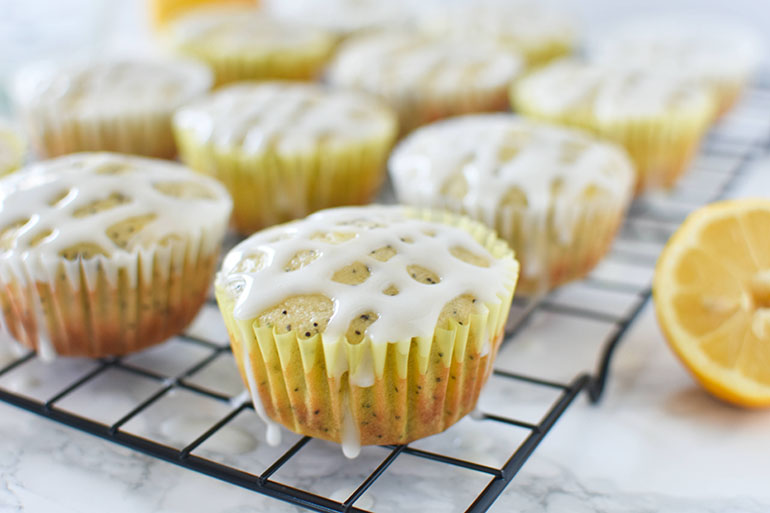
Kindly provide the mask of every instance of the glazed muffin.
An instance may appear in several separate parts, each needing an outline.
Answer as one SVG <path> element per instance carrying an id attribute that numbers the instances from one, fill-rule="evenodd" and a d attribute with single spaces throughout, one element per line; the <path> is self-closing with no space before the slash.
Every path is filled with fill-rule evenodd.
<path id="1" fill-rule="evenodd" d="M 255 7 L 261 3 L 257 0 L 149 0 L 149 10 L 150 18 L 155 28 L 161 28 L 171 21 L 190 12 L 190 11 L 214 4 L 221 6 L 225 4 L 231 4 Z"/>
<path id="2" fill-rule="evenodd" d="M 432 35 L 456 37 L 472 40 L 491 40 L 523 57 L 529 67 L 540 66 L 554 59 L 571 53 L 575 43 L 575 30 L 570 20 L 560 13 L 533 2 L 504 2 L 487 0 L 470 3 L 443 5 L 439 8 L 431 9 L 420 17 L 419 25 L 422 30 Z"/>
<path id="3" fill-rule="evenodd" d="M 391 156 L 389 168 L 398 200 L 403 203 L 426 207 L 447 209 L 484 222 L 509 243 L 516 253 L 522 269 L 517 291 L 527 294 L 536 294 L 587 274 L 607 252 L 631 198 L 634 181 L 634 171 L 624 151 L 615 145 L 602 142 L 584 132 L 530 121 L 507 113 L 458 117 L 422 127 L 401 142 Z"/>
<path id="4" fill-rule="evenodd" d="M 276 18 L 254 8 L 224 7 L 200 9 L 183 16 L 170 24 L 166 35 L 170 45 L 175 52 L 204 61 L 214 71 L 217 85 L 246 80 L 269 79 L 311 80 L 315 78 L 331 56 L 335 43 L 334 36 L 324 31 Z"/>
<path id="5" fill-rule="evenodd" d="M 21 139 L 14 129 L 9 125 L 0 120 L 0 176 L 13 172 L 21 165 L 24 157 L 25 149 L 24 145 Z"/>
<path id="6" fill-rule="evenodd" d="M 722 20 L 691 18 L 673 18 L 643 19 L 620 26 L 591 45 L 590 57 L 600 63 L 654 69 L 664 72 L 679 75 L 688 80 L 711 87 L 717 98 L 717 115 L 723 114 L 735 103 L 746 84 L 758 67 L 762 57 L 760 37 L 747 27 L 731 24 Z"/>
<path id="7" fill-rule="evenodd" d="M 171 114 L 176 108 L 208 91 L 212 81 L 211 73 L 205 66 L 191 61 L 177 60 L 154 61 L 122 60 L 120 61 L 73 64 L 69 65 L 37 64 L 23 69 L 15 78 L 11 91 L 15 105 L 24 124 L 31 144 L 41 157 L 50 157 L 82 151 L 108 151 L 162 158 L 174 158 L 176 153 L 171 127 Z"/>
<path id="8" fill-rule="evenodd" d="M 222 89 L 180 110 L 174 117 L 174 126 L 182 159 L 194 169 L 215 177 L 227 186 L 235 201 L 234 224 L 241 233 L 250 234 L 263 227 L 301 217 L 325 207 L 369 203 L 377 193 L 385 174 L 385 163 L 397 131 L 395 115 L 377 100 L 355 92 L 333 91 L 315 85 L 286 82 L 236 84 Z"/>
<path id="9" fill-rule="evenodd" d="M 252 395 L 256 411 L 268 422 L 268 441 L 277 442 L 276 422 L 298 433 L 341 443 L 346 456 L 354 457 L 362 444 L 401 444 L 442 431 L 473 410 L 480 390 L 488 377 L 502 337 L 515 286 L 518 266 L 509 247 L 484 225 L 447 212 L 413 209 L 399 205 L 328 209 L 307 218 L 259 232 L 235 247 L 226 257 L 216 281 L 216 296 L 228 329 L 239 370 Z"/>
<path id="10" fill-rule="evenodd" d="M 58 355 L 99 357 L 124 354 L 162 341 L 182 330 L 195 316 L 207 295 L 232 205 L 224 188 L 212 179 L 198 175 L 179 165 L 164 161 L 106 153 L 82 153 L 37 163 L 0 180 L 0 301 L 4 325 L 12 337 L 47 360 Z"/>
<path id="11" fill-rule="evenodd" d="M 421 125 L 437 119 L 467 113 L 505 110 L 507 106 L 507 89 L 522 69 L 522 60 L 509 51 L 489 42 L 422 36 L 403 33 L 381 33 L 353 38 L 343 43 L 328 71 L 328 80 L 333 86 L 354 88 L 378 95 L 386 101 L 398 112 L 401 130 L 405 133 Z"/>
<path id="12" fill-rule="evenodd" d="M 637 168 L 637 192 L 651 188 L 672 186 L 688 166 L 713 118 L 714 100 L 708 89 L 676 76 L 647 69 L 601 66 L 568 59 L 552 63 L 525 77 L 512 87 L 512 102 L 515 111 L 531 117 L 582 128 L 625 147 Z"/>
<path id="13" fill-rule="evenodd" d="M 408 3 L 401 0 L 392 0 L 385 2 L 377 0 L 326 0 L 322 2 L 315 0 L 272 0 L 264 2 L 265 8 L 278 18 L 308 26 L 316 27 L 332 34 L 340 41 L 351 36 L 395 26 L 402 26 L 411 19 Z"/>

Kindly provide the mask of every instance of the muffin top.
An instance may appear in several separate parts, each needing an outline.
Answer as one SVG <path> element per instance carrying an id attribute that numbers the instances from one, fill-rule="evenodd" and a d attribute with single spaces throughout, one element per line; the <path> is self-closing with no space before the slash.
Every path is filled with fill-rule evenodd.
<path id="1" fill-rule="evenodd" d="M 334 342 L 344 336 L 353 345 L 367 337 L 375 343 L 408 341 L 415 337 L 431 337 L 436 328 L 450 328 L 449 321 L 465 324 L 471 313 L 484 311 L 486 304 L 497 304 L 512 291 L 516 280 L 518 266 L 510 249 L 479 224 L 447 213 L 411 209 L 403 206 L 339 207 L 321 211 L 304 219 L 263 230 L 236 246 L 225 259 L 216 284 L 235 300 L 234 317 L 243 320 L 257 319 L 257 324 L 283 334 L 294 329 L 301 339 L 321 334 L 325 341 Z"/>
<path id="2" fill-rule="evenodd" d="M 238 83 L 221 89 L 179 110 L 174 117 L 175 127 L 192 133 L 199 141 L 211 143 L 226 150 L 235 148 L 247 153 L 262 153 L 269 150 L 290 153 L 313 151 L 321 144 L 332 147 L 358 141 L 394 137 L 397 128 L 396 115 L 374 98 L 354 92 L 329 90 L 317 85 L 287 82 Z"/>
<path id="3" fill-rule="evenodd" d="M 635 118 L 651 118 L 674 112 L 710 112 L 713 108 L 713 98 L 708 90 L 680 76 L 646 68 L 595 65 L 573 59 L 561 59 L 536 71 L 525 77 L 514 86 L 514 95 L 516 106 L 536 110 L 547 115 L 571 115 L 588 113 L 603 121 L 625 120 Z"/>
<path id="4" fill-rule="evenodd" d="M 65 114 L 89 117 L 101 117 L 146 109 L 170 111 L 208 90 L 212 83 L 212 76 L 207 67 L 192 61 L 180 60 L 120 60 L 116 61 L 57 65 L 52 63 L 34 64 L 24 69 L 15 77 L 12 92 L 17 103 L 28 108 L 40 109 L 55 108 L 60 115 Z"/>
<path id="5" fill-rule="evenodd" d="M 527 55 L 536 52 L 544 46 L 551 44 L 571 45 L 575 35 L 574 27 L 568 18 L 558 12 L 532 2 L 475 1 L 471 3 L 455 3 L 430 10 L 420 17 L 420 26 L 422 30 L 437 35 L 461 37 L 467 39 L 490 39 L 510 48 L 518 50 Z"/>
<path id="6" fill-rule="evenodd" d="M 16 132 L 7 124 L 0 120 L 0 175 L 13 171 L 22 161 L 24 150 L 24 144 Z"/>
<path id="7" fill-rule="evenodd" d="M 168 35 L 171 45 L 181 50 L 197 54 L 230 55 L 244 52 L 268 55 L 275 52 L 283 52 L 308 48 L 317 48 L 321 51 L 331 51 L 334 43 L 334 37 L 325 31 L 277 18 L 253 8 L 233 6 L 221 7 L 195 9 L 171 23 L 168 30 Z"/>
<path id="8" fill-rule="evenodd" d="M 696 79 L 719 79 L 725 77 L 732 79 L 743 79 L 757 68 L 762 56 L 760 37 L 747 27 L 712 19 L 698 19 L 688 15 L 687 17 L 647 18 L 619 26 L 596 41 L 590 46 L 591 57 L 598 62 L 614 65 L 652 67 Z"/>
<path id="9" fill-rule="evenodd" d="M 224 226 L 229 218 L 231 201 L 225 189 L 215 180 L 199 175 L 178 164 L 165 161 L 107 153 L 80 153 L 37 163 L 0 180 L 0 258 L 61 257 L 70 260 L 115 256 L 171 243 L 186 237 L 200 238 L 202 230 L 214 226 Z"/>
<path id="10" fill-rule="evenodd" d="M 543 212 L 556 203 L 567 206 L 601 193 L 621 201 L 629 198 L 634 182 L 634 171 L 624 151 L 613 144 L 603 142 L 581 131 L 532 121 L 507 114 L 488 114 L 457 117 L 420 128 L 401 142 L 391 156 L 389 168 L 401 201 L 413 204 L 439 204 L 453 203 L 469 212 L 484 211 L 484 219 L 493 220 L 501 207 L 512 206 Z"/>
<path id="11" fill-rule="evenodd" d="M 458 90 L 492 90 L 507 86 L 522 70 L 522 59 L 488 41 L 467 40 L 424 36 L 400 33 L 382 33 L 352 38 L 344 43 L 329 68 L 329 80 L 336 85 L 352 87 L 389 96 L 410 96 L 417 93 L 428 97 L 433 94 L 443 96 L 456 94 Z"/>

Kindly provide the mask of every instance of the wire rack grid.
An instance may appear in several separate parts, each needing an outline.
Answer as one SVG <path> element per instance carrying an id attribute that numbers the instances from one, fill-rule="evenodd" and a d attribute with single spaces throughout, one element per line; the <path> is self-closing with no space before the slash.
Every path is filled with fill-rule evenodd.
<path id="1" fill-rule="evenodd" d="M 610 254 L 596 271 L 573 287 L 565 287 L 537 300 L 515 300 L 502 351 L 517 359 L 523 351 L 523 333 L 536 315 L 548 314 L 549 322 L 557 325 L 576 318 L 604 325 L 603 334 L 595 336 L 594 368 L 578 372 L 569 379 L 559 379 L 495 365 L 492 380 L 550 391 L 542 414 L 526 420 L 517 415 L 522 410 L 513 399 L 500 411 L 501 401 L 480 401 L 481 412 L 468 421 L 479 434 L 492 430 L 495 425 L 511 427 L 519 433 L 511 450 L 496 464 L 456 455 L 445 442 L 382 447 L 363 464 L 364 470 L 343 477 L 349 481 L 341 493 L 330 493 L 323 480 L 338 480 L 339 467 L 314 481 L 312 486 L 293 483 L 285 470 L 317 441 L 296 435 L 278 449 L 265 449 L 258 471 L 239 464 L 232 448 L 211 442 L 236 422 L 258 423 L 250 403 L 239 399 L 242 385 L 230 379 L 235 373 L 229 346 L 212 299 L 206 304 L 198 321 L 184 334 L 151 351 L 154 355 L 63 362 L 64 369 L 51 373 L 33 353 L 21 354 L 0 368 L 0 400 L 137 451 L 292 504 L 320 512 L 362 512 L 373 506 L 364 496 L 393 469 L 395 462 L 408 457 L 467 471 L 479 485 L 467 502 L 453 506 L 469 512 L 485 511 L 507 487 L 542 440 L 583 390 L 593 403 L 599 401 L 607 383 L 612 356 L 627 331 L 650 298 L 650 277 L 660 248 L 688 213 L 702 204 L 724 195 L 737 176 L 744 172 L 754 159 L 770 149 L 770 84 L 761 83 L 749 90 L 740 105 L 709 132 L 693 169 L 671 192 L 636 200 Z M 167 398 L 183 397 L 206 401 L 206 409 L 216 412 L 201 421 L 189 421 L 190 406 L 160 406 Z M 125 381 L 131 379 L 143 382 L 141 393 L 117 400 Z M 586 294 L 607 295 L 613 299 L 598 308 L 583 299 Z M 37 377 L 31 391 L 17 376 L 24 371 Z M 103 415 L 104 401 L 121 403 L 112 417 Z M 184 424 L 184 429 L 157 430 L 158 415 L 163 415 L 162 425 Z M 173 354 L 161 364 L 155 358 L 159 352 Z M 631 281 L 629 267 L 640 271 Z"/>

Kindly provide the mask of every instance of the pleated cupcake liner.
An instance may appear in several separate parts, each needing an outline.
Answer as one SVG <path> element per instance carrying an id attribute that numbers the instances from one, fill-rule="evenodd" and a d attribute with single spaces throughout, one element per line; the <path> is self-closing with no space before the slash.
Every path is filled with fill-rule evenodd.
<path id="1" fill-rule="evenodd" d="M 331 37 L 327 45 L 316 45 L 303 49 L 298 49 L 279 51 L 259 51 L 228 54 L 182 47 L 178 48 L 178 52 L 206 63 L 213 70 L 215 77 L 215 87 L 239 81 L 280 79 L 304 81 L 312 81 L 318 78 L 331 56 L 334 48 L 334 41 Z"/>
<path id="2" fill-rule="evenodd" d="M 194 318 L 205 300 L 216 267 L 220 246 L 226 227 L 224 219 L 185 241 L 172 241 L 167 245 L 156 245 L 129 253 L 123 252 L 107 257 L 101 255 L 87 259 L 69 260 L 54 256 L 11 257 L 0 259 L 0 303 L 5 328 L 13 338 L 26 347 L 36 350 L 42 359 L 51 359 L 57 355 L 99 357 L 126 354 L 154 345 L 183 330 Z"/>
<path id="3" fill-rule="evenodd" d="M 13 127 L 6 124 L 0 120 L 0 176 L 11 173 L 20 167 L 24 160 L 26 150 L 25 143 Z"/>
<path id="4" fill-rule="evenodd" d="M 233 222 L 238 231 L 247 235 L 267 226 L 303 217 L 317 210 L 337 206 L 365 204 L 371 202 L 377 194 L 385 176 L 384 166 L 395 136 L 395 126 L 393 131 L 377 138 L 336 147 L 329 145 L 318 146 L 312 152 L 289 155 L 272 151 L 254 155 L 246 154 L 236 150 L 223 150 L 212 145 L 199 143 L 191 133 L 179 129 L 176 134 L 182 160 L 195 170 L 214 177 L 225 185 L 233 198 Z"/>
<path id="5" fill-rule="evenodd" d="M 171 126 L 171 109 L 152 111 L 138 111 L 111 115 L 99 114 L 91 116 L 76 116 L 60 113 L 52 108 L 33 107 L 21 109 L 21 115 L 31 143 L 41 156 L 52 157 L 83 151 L 108 151 L 160 158 L 174 158 L 177 153 Z"/>
<path id="6" fill-rule="evenodd" d="M 600 120 L 588 109 L 579 113 L 559 115 L 546 114 L 516 94 L 515 86 L 512 90 L 512 101 L 514 110 L 526 116 L 559 124 L 582 128 L 602 138 L 616 143 L 624 147 L 634 163 L 637 173 L 636 193 L 640 194 L 646 190 L 672 187 L 687 170 L 700 145 L 701 140 L 713 119 L 715 106 L 711 103 L 706 107 L 685 112 L 672 111 L 660 116 L 641 118 L 609 120 Z"/>
<path id="7" fill-rule="evenodd" d="M 502 86 L 498 88 L 486 89 L 460 89 L 451 94 L 436 94 L 426 91 L 419 91 L 409 95 L 399 94 L 389 94 L 385 91 L 372 91 L 382 99 L 398 112 L 400 135 L 403 136 L 419 127 L 441 119 L 465 114 L 506 111 L 509 107 L 508 92 L 508 86 Z"/>
<path id="8" fill-rule="evenodd" d="M 474 409 L 480 392 L 492 370 L 492 365 L 502 340 L 515 286 L 515 265 L 510 286 L 495 302 L 485 303 L 463 324 L 452 321 L 444 328 L 436 328 L 432 336 L 376 344 L 367 337 L 357 344 L 351 344 L 343 337 L 333 341 L 322 334 L 303 339 L 294 330 L 280 335 L 271 328 L 257 325 L 256 320 L 237 320 L 233 315 L 235 300 L 223 286 L 217 285 L 217 297 L 230 337 L 235 358 L 244 381 L 249 388 L 256 391 L 255 407 L 269 418 L 295 432 L 341 443 L 353 438 L 362 445 L 404 443 L 443 431 Z M 423 218 L 437 220 L 451 220 L 467 229 L 498 258 L 511 251 L 492 231 L 482 225 L 446 212 L 432 214 L 413 210 Z"/>
<path id="9" fill-rule="evenodd" d="M 494 229 L 499 237 L 506 241 L 514 251 L 520 266 L 517 294 L 531 296 L 545 292 L 565 283 L 584 277 L 595 267 L 608 251 L 620 226 L 631 199 L 631 190 L 625 196 L 577 200 L 572 202 L 561 197 L 558 212 L 554 207 L 539 212 L 531 207 L 504 205 L 491 211 L 484 204 L 471 209 L 461 202 L 447 198 L 422 198 L 421 204 L 444 209 L 475 219 Z"/>

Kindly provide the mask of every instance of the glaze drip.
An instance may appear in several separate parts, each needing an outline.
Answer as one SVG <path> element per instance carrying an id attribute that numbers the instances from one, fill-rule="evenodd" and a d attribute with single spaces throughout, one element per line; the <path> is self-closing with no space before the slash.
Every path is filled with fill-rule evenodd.
<path id="1" fill-rule="evenodd" d="M 197 139 L 225 148 L 238 147 L 241 151 L 252 154 L 263 153 L 272 149 L 283 152 L 294 153 L 310 149 L 321 143 L 331 146 L 383 137 L 395 131 L 395 117 L 390 111 L 373 99 L 358 93 L 331 91 L 315 85 L 286 82 L 269 82 L 257 84 L 238 84 L 224 88 L 211 95 L 180 110 L 173 120 L 178 129 L 191 131 Z"/>
<path id="2" fill-rule="evenodd" d="M 517 265 L 510 257 L 496 259 L 465 230 L 438 222 L 414 217 L 420 212 L 398 206 L 341 207 L 319 212 L 303 220 L 268 229 L 254 235 L 234 248 L 226 257 L 218 281 L 235 299 L 235 319 L 250 320 L 289 297 L 301 295 L 320 294 L 333 300 L 334 311 L 322 336 L 324 343 L 340 341 L 352 319 L 374 311 L 379 317 L 366 328 L 366 335 L 376 344 L 431 336 L 443 307 L 451 300 L 463 294 L 471 294 L 482 302 L 499 303 L 516 280 Z M 368 269 L 368 277 L 356 286 L 332 280 L 335 272 L 355 261 L 363 263 Z M 451 254 L 452 247 L 461 247 L 486 259 L 489 265 L 485 267 L 469 263 Z M 287 271 L 286 264 L 301 251 L 312 251 L 319 256 L 299 269 Z M 437 282 L 417 281 L 421 276 L 406 269 L 413 265 L 428 269 L 441 279 Z M 382 247 L 390 247 L 395 253 L 385 261 L 375 258 Z M 371 381 L 370 370 L 352 377 L 363 385 Z M 398 289 L 396 296 L 384 293 L 390 287 Z M 332 375 L 338 375 L 348 369 L 329 370 Z"/>

